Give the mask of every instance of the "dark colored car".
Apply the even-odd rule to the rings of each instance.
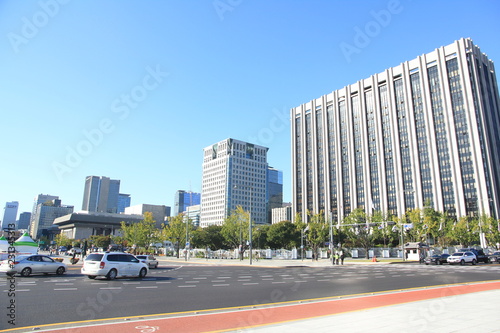
[[[500,263],[500,251],[497,251],[492,254],[488,256],[489,262],[492,263]]]
[[[444,263],[447,263],[447,258],[451,255],[449,254],[443,254],[439,255],[435,254],[437,255],[428,256],[424,261],[426,265],[433,264],[440,265]]]
[[[483,250],[479,249],[480,250],[473,248],[467,248],[465,249],[460,249],[460,253],[461,252],[469,251],[475,254],[477,259],[477,262],[490,263],[489,257],[485,254]]]

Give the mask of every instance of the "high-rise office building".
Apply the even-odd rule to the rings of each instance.
[[[267,220],[266,193],[267,189],[267,154],[268,148],[233,139],[226,139],[204,149],[200,224],[203,228],[212,225],[222,225],[226,217],[240,205],[244,210],[250,211],[252,220],[257,224],[265,224]]]
[[[307,219],[306,211],[331,213],[334,219],[341,219],[356,208],[364,208],[366,212],[377,210],[401,216],[407,209],[420,208],[429,205],[435,209],[458,217],[482,214],[498,217],[500,178],[500,104],[495,69],[492,61],[469,39],[462,39],[380,73],[291,109],[292,129],[293,209]]]
[[[72,213],[75,206],[61,205],[61,200],[57,199],[54,199],[50,201],[45,201],[37,205],[31,218],[30,229],[30,235],[34,238],[39,238],[44,235],[48,235],[47,232],[53,227],[53,223],[56,218]]]
[[[272,167],[268,167],[267,184],[267,194],[268,214],[268,218],[267,223],[270,224],[272,223],[272,211],[274,208],[278,208],[282,207],[283,203],[283,172]]]
[[[18,209],[19,205],[19,202],[15,201],[11,202],[6,202],[4,209],[3,220],[2,218],[1,228],[2,230],[7,229],[15,229],[16,222]]]
[[[188,206],[198,205],[200,204],[201,194],[199,193],[195,193],[190,191],[178,190],[175,195],[174,206],[174,216],[178,215],[180,213],[185,212]]]
[[[83,199],[82,210],[94,212],[117,213],[118,211],[118,207],[120,184],[120,180],[113,180],[107,177],[91,176],[87,176],[85,182],[84,195]]]
[[[118,200],[118,213],[124,213],[126,207],[130,207],[131,203],[131,199],[130,194],[125,194],[119,193]]]
[[[24,212],[20,214],[17,227],[18,230],[25,230],[29,229],[31,218],[31,213],[29,212]]]

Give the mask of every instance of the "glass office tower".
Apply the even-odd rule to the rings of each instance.
[[[375,210],[401,215],[408,209],[421,208],[429,204],[435,209],[457,217],[478,215],[484,213],[498,218],[500,178],[499,171],[500,160],[499,99],[494,63],[469,39],[462,39],[434,51],[301,105],[291,110],[292,154],[293,210],[306,219],[306,212],[332,214],[333,220],[340,220],[358,207],[368,212]]]

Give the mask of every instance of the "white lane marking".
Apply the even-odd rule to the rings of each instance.
[[[179,285],[178,287],[182,288],[185,287],[196,287],[196,285]]]
[[[135,288],[139,289],[155,289],[159,287],[157,286],[140,286]]]
[[[260,283],[244,283],[241,285],[257,285]]]
[[[64,291],[75,290],[79,290],[76,288],[55,288],[52,290],[57,291]]]
[[[214,287],[229,286],[229,284],[213,284],[215,285],[211,285]]]

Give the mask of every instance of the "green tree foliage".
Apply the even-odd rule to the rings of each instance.
[[[255,226],[252,235],[254,248],[261,249],[269,248],[270,247],[267,241],[268,234],[269,230],[271,227],[271,225],[258,225],[256,228]]]
[[[491,247],[496,247],[498,250],[499,248],[497,244],[500,244],[499,220],[495,220],[494,218],[486,216],[484,213],[480,218],[481,222],[481,231],[485,233],[485,236],[487,241]]]
[[[461,217],[452,227],[449,233],[454,242],[459,245],[463,247],[469,247],[474,241],[478,240],[478,235],[472,232],[477,226],[477,220],[473,219],[469,219],[469,217]]]
[[[301,234],[299,229],[292,222],[288,221],[283,221],[269,226],[267,234],[267,243],[270,248],[277,249],[291,249],[300,246],[300,238]]]
[[[329,224],[325,220],[323,211],[318,214],[309,213],[309,221],[310,221],[307,225],[306,229],[309,228],[305,234],[307,244],[312,250],[314,254],[317,254],[320,247],[323,247],[329,236]],[[316,255],[316,260],[318,259]]]
[[[57,245],[58,246],[62,246],[69,247],[72,243],[73,240],[68,238],[67,236],[62,233],[59,234],[55,236],[55,241]]]
[[[238,206],[224,221],[222,226],[221,233],[224,239],[226,244],[232,249],[238,248],[240,244],[245,245],[248,238],[249,216],[248,212],[244,211],[242,207]]]
[[[374,230],[378,230],[378,227],[370,224],[369,216],[366,215],[364,209],[358,208],[351,212],[348,216],[344,218],[343,223],[344,226],[343,229],[351,246],[356,247],[360,247],[366,250],[366,258],[370,257],[369,256],[368,252],[370,248],[374,247],[374,242],[377,237]]]
[[[151,244],[160,242],[160,231],[156,227],[156,223],[151,212],[144,212],[144,219],[136,223],[132,223],[127,225],[123,220],[121,223],[122,238],[130,245],[135,247],[134,249],[140,248],[144,248],[147,250]]]
[[[213,250],[223,249],[227,248],[224,243],[224,238],[221,233],[222,226],[212,225],[205,228],[197,228],[191,233],[192,237],[191,239],[194,247],[199,248],[209,248]]]
[[[169,222],[162,230],[161,239],[165,241],[171,241],[174,245],[178,241],[179,248],[183,243],[185,247],[187,241],[186,236],[190,237],[189,236],[192,230],[192,221],[186,218],[184,214],[180,214],[169,218]]]
[[[89,237],[88,242],[92,245],[97,246],[95,247],[106,249],[111,243],[111,238],[110,236],[98,235],[93,235]]]

